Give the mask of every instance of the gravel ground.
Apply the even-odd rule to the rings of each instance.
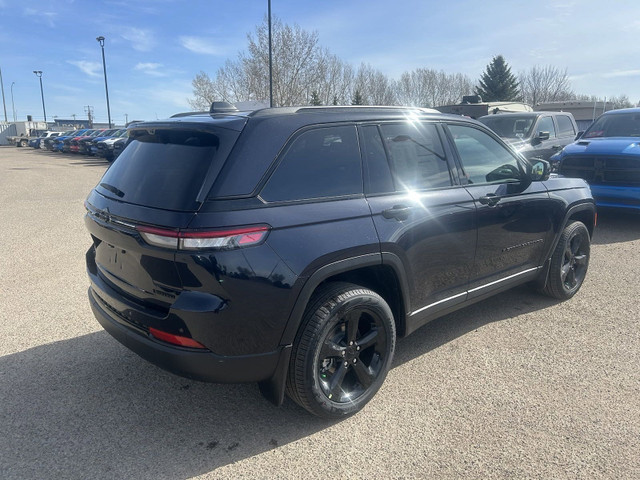
[[[84,157],[48,153],[26,148],[0,147],[0,292],[0,478],[66,479],[137,478],[501,478],[640,479],[640,350],[638,289],[640,284],[640,216],[602,211],[594,238],[590,270],[582,290],[570,302],[558,303],[521,287],[432,322],[398,344],[394,366],[380,392],[360,414],[340,422],[328,422],[312,417],[288,399],[280,409],[262,399],[256,385],[211,385],[183,379],[160,370],[125,349],[99,327],[87,304],[84,254],[91,242],[83,224],[83,201],[108,164]]]

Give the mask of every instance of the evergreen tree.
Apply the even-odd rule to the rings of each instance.
[[[520,100],[519,87],[518,81],[512,73],[510,68],[502,55],[495,56],[480,78],[479,84],[476,88],[476,94],[480,95],[484,101],[516,101]]]
[[[359,89],[356,89],[354,93],[354,96],[352,100],[352,105],[364,105],[364,100],[361,94]]]
[[[310,104],[313,106],[321,106],[322,104],[322,102],[317,91],[313,91],[311,95],[311,97]]]

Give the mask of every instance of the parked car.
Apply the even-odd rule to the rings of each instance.
[[[551,159],[562,176],[584,178],[590,184],[597,206],[640,210],[640,108],[631,108],[610,111],[603,114],[583,133],[577,141],[567,146]]]
[[[489,127],[516,150],[529,159],[538,158],[547,160],[565,146],[574,141],[578,132],[575,120],[571,113],[561,112],[541,112],[507,113],[480,117],[478,120]]]
[[[49,151],[53,151],[54,149],[55,142],[60,138],[67,136],[73,133],[73,131],[67,131],[65,132],[61,132],[56,136],[52,136],[45,138],[41,141],[40,147],[41,149],[45,149]]]
[[[114,131],[108,136],[104,136],[98,137],[92,140],[90,149],[92,155],[96,156],[103,157],[110,161],[113,157],[113,144],[116,139],[120,138],[124,135],[126,135],[126,128],[122,129],[118,129]]]
[[[112,156],[111,161],[115,160],[123,151],[127,145],[129,140],[127,136],[123,135],[115,140],[112,145]]]
[[[393,107],[307,107],[258,110],[250,113],[204,114],[138,124],[128,129],[129,143],[87,197],[85,222],[93,242],[86,255],[90,304],[97,319],[112,336],[146,359],[177,374],[200,380],[222,382],[258,382],[263,395],[280,405],[285,393],[311,413],[324,417],[341,417],[357,412],[376,394],[392,364],[396,338],[408,335],[431,320],[512,287],[531,282],[552,298],[571,299],[585,280],[596,210],[588,185],[581,179],[550,177],[547,161],[527,162],[484,125],[473,120],[420,109]]]
[[[53,140],[53,151],[57,151],[62,152],[64,149],[64,142],[70,138],[72,138],[77,135],[81,135],[84,132],[88,130],[83,129],[79,130],[75,130],[70,132],[65,133],[65,135],[60,136]]]
[[[85,132],[82,136],[78,136],[71,139],[69,143],[69,151],[73,153],[79,153],[83,154],[86,153],[86,142],[90,141],[94,138],[103,133],[105,131],[102,129],[96,129]]]

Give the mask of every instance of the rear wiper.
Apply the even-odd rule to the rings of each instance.
[[[116,187],[109,184],[104,183],[100,183],[100,186],[105,189],[113,193],[119,197],[124,197],[125,193]]]

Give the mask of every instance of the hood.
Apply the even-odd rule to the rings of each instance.
[[[563,151],[563,155],[577,155],[581,154],[602,155],[638,155],[640,158],[640,138],[636,137],[606,137],[604,138],[591,138],[581,139],[565,147]]]

